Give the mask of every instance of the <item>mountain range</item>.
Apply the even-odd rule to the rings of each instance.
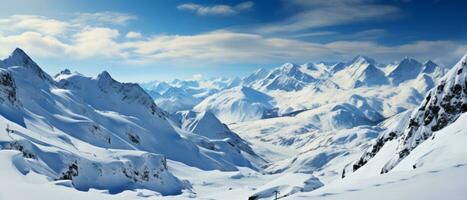
[[[76,199],[274,199],[276,194],[285,199],[411,199],[415,198],[436,199],[443,197],[451,199],[462,199],[467,183],[462,177],[467,171],[467,153],[463,145],[467,137],[466,121],[467,117],[467,54],[452,68],[441,66],[430,60],[422,63],[412,58],[407,58],[385,65],[365,56],[358,56],[349,61],[334,63],[286,63],[270,70],[262,68],[243,78],[216,78],[201,80],[154,81],[146,83],[120,83],[105,71],[93,78],[66,69],[53,76],[49,75],[21,49],[15,49],[10,56],[0,62],[0,129],[5,131],[0,136],[1,187],[13,189],[0,194],[0,199],[27,198],[50,199],[71,198]]]

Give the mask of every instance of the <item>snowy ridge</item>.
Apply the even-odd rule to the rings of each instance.
[[[376,61],[370,58],[362,56],[358,56],[344,68],[336,73],[332,80],[343,87],[348,88],[355,88],[365,86],[375,86],[388,84],[388,81],[384,74],[381,70],[376,67]]]

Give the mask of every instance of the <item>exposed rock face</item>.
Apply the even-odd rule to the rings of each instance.
[[[6,102],[14,105],[18,103],[18,101],[16,93],[16,85],[14,80],[10,73],[6,70],[0,70],[0,100],[1,104]]]
[[[440,80],[440,81],[426,96],[424,100],[419,107],[411,113],[410,118],[406,117],[402,117],[396,124],[394,130],[389,130],[378,139],[374,145],[370,147],[352,167],[354,171],[366,164],[369,160],[375,156],[388,140],[389,141],[400,138],[396,154],[382,169],[380,173],[386,173],[392,169],[414,149],[423,142],[433,136],[433,132],[440,130],[455,121],[462,113],[467,112],[467,54]]]
[[[449,71],[447,75],[443,78],[437,86],[429,92],[419,108],[413,113],[408,126],[400,142],[397,155],[383,168],[382,173],[388,172],[390,170],[395,166],[415,148],[420,144],[432,136],[434,132],[440,130],[455,121],[463,113],[467,111],[467,78],[466,74],[467,66],[467,54],[454,68]]]

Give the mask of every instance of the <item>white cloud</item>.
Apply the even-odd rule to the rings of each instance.
[[[108,24],[117,25],[123,26],[128,24],[128,22],[132,20],[136,20],[137,18],[136,16],[125,13],[106,11],[105,12],[87,13],[78,13],[76,18],[73,20],[75,23],[89,25],[89,24],[98,25]]]
[[[177,9],[181,10],[190,11],[194,12],[199,15],[233,15],[239,13],[239,12],[252,9],[254,5],[254,3],[250,1],[245,2],[234,5],[235,6],[221,4],[209,6],[200,5],[200,4],[191,3],[181,4],[177,6]]]
[[[257,30],[262,33],[285,32],[293,32],[306,30],[311,28],[331,26],[373,20],[381,20],[399,16],[400,12],[399,8],[391,5],[376,4],[368,0],[316,0],[312,1],[300,0],[292,0],[288,1],[283,1],[290,7],[298,7],[303,10],[279,23],[274,23],[263,26]]]
[[[2,44],[0,47],[0,54],[5,55],[9,55],[13,49],[17,47],[21,47],[26,51],[31,53],[35,57],[54,57],[62,55],[70,46],[51,36],[44,35],[40,33],[36,32],[24,32],[18,35],[6,36],[0,35],[0,44]]]
[[[69,50],[81,58],[86,58],[100,56],[123,58],[127,57],[127,53],[121,49],[121,45],[114,40],[119,36],[119,31],[115,29],[105,28],[100,27],[96,28],[92,28],[86,28],[79,32],[73,35],[73,42],[71,47]]]
[[[203,79],[203,75],[201,74],[194,74],[193,76],[193,80],[202,80]]]
[[[131,32],[129,32],[124,36],[127,38],[134,39],[143,37],[141,36],[143,35],[139,32],[129,31]]]
[[[63,34],[70,24],[66,22],[48,18],[46,17],[34,15],[14,15],[8,18],[0,19],[0,31],[5,32],[17,32],[34,31],[49,35],[56,35]]]

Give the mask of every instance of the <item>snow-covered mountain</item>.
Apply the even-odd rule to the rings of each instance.
[[[467,182],[461,178],[466,173],[467,153],[463,144],[467,136],[465,125],[467,118],[467,54],[450,70],[431,61],[421,63],[410,57],[387,66],[363,55],[347,62],[294,64],[288,63],[269,70],[261,69],[243,78],[217,78],[194,80],[155,81],[143,84],[120,83],[104,71],[94,78],[67,69],[52,77],[46,73],[22,50],[17,49],[8,57],[0,62],[0,129],[6,130],[0,136],[0,176],[5,178],[0,181],[0,189],[12,186],[11,190],[0,190],[0,198],[15,199],[31,198],[23,190],[36,194],[38,199],[74,198],[82,199],[274,199],[275,194],[284,199],[345,199],[374,197],[411,199],[425,197],[440,197],[436,192],[425,191],[424,187],[450,194],[464,194]]]
[[[153,96],[155,100],[154,100],[156,104],[163,108],[170,113],[172,113],[181,110],[188,110],[192,108],[196,105],[201,101],[200,99],[196,98],[187,92],[183,89],[175,87],[170,87],[163,93],[157,97],[158,96]]]
[[[271,71],[265,78],[254,83],[252,87],[259,90],[274,90],[293,91],[300,90],[304,87],[309,83],[316,81],[316,79],[310,75],[306,73],[304,73],[298,65],[291,63],[286,63],[278,68]]]
[[[243,78],[226,79],[222,78],[196,81],[192,80],[187,81],[175,80],[171,82],[172,87],[176,87],[179,92],[172,95],[154,94],[155,101],[162,108],[171,113],[177,111],[191,109],[208,97],[219,95],[216,93],[225,91],[237,86],[248,87],[259,91],[273,98],[276,103],[275,108],[278,116],[289,115],[307,110],[334,103],[345,103],[354,94],[358,94],[371,103],[370,107],[384,117],[388,117],[418,105],[427,91],[432,88],[438,79],[445,73],[446,69],[430,60],[422,64],[411,58],[405,58],[395,64],[383,65],[373,59],[365,56],[358,56],[347,62],[339,62],[334,64],[316,63],[306,63],[302,65],[287,63],[271,70],[262,68]],[[236,115],[237,110],[223,110],[231,115]],[[147,89],[148,93],[152,94],[155,90]],[[155,82],[155,87],[160,86],[160,82]],[[237,120],[231,120],[227,123],[235,122]],[[151,88],[146,83],[145,88]],[[210,110],[217,110],[211,106]],[[410,73],[403,72],[408,69]],[[266,115],[266,119],[272,115]]]
[[[333,76],[332,80],[341,86],[345,88],[355,88],[365,86],[369,87],[374,86],[379,86],[388,84],[389,82],[383,71],[376,67],[377,63],[373,59],[366,57],[362,56],[358,56],[348,63],[346,68],[345,66],[342,70],[337,71],[335,75]]]
[[[236,170],[240,166],[254,168],[249,159],[255,155],[245,142],[237,145],[248,151],[249,156],[244,156],[228,138],[216,138],[202,137],[192,138],[185,136],[193,133],[180,129],[167,113],[159,108],[152,99],[137,83],[121,83],[113,79],[108,72],[103,72],[94,78],[65,70],[53,78],[46,73],[27,55],[21,49],[16,49],[9,57],[1,62],[0,76],[1,124],[6,133],[0,136],[0,149],[12,149],[21,151],[24,158],[15,158],[25,170],[49,177],[52,180],[69,180],[75,189],[86,190],[91,188],[106,189],[112,193],[130,189],[142,188],[156,191],[162,194],[177,194],[190,187],[189,183],[180,180],[168,171],[167,160],[172,160],[205,170]],[[210,132],[209,126],[202,131]],[[207,148],[220,146],[224,148]],[[198,140],[203,140],[202,145]]]
[[[140,84],[153,98],[158,106],[170,113],[174,113],[178,111],[189,110],[206,98],[222,90],[233,88],[242,84],[242,79],[237,77],[230,79],[220,77],[222,78],[215,78],[199,80],[182,80],[176,79],[170,82],[160,81],[153,81]]]
[[[273,98],[257,90],[245,86],[241,86],[222,91],[205,99],[199,104],[195,106],[193,110],[200,112],[208,111],[213,113],[222,121],[226,123],[259,119],[275,115],[274,104]]]
[[[414,79],[415,78],[419,75],[423,68],[422,64],[416,60],[412,58],[406,57],[395,66],[394,69],[389,72],[387,76],[389,77],[392,83],[392,84],[397,85],[405,81]]]

